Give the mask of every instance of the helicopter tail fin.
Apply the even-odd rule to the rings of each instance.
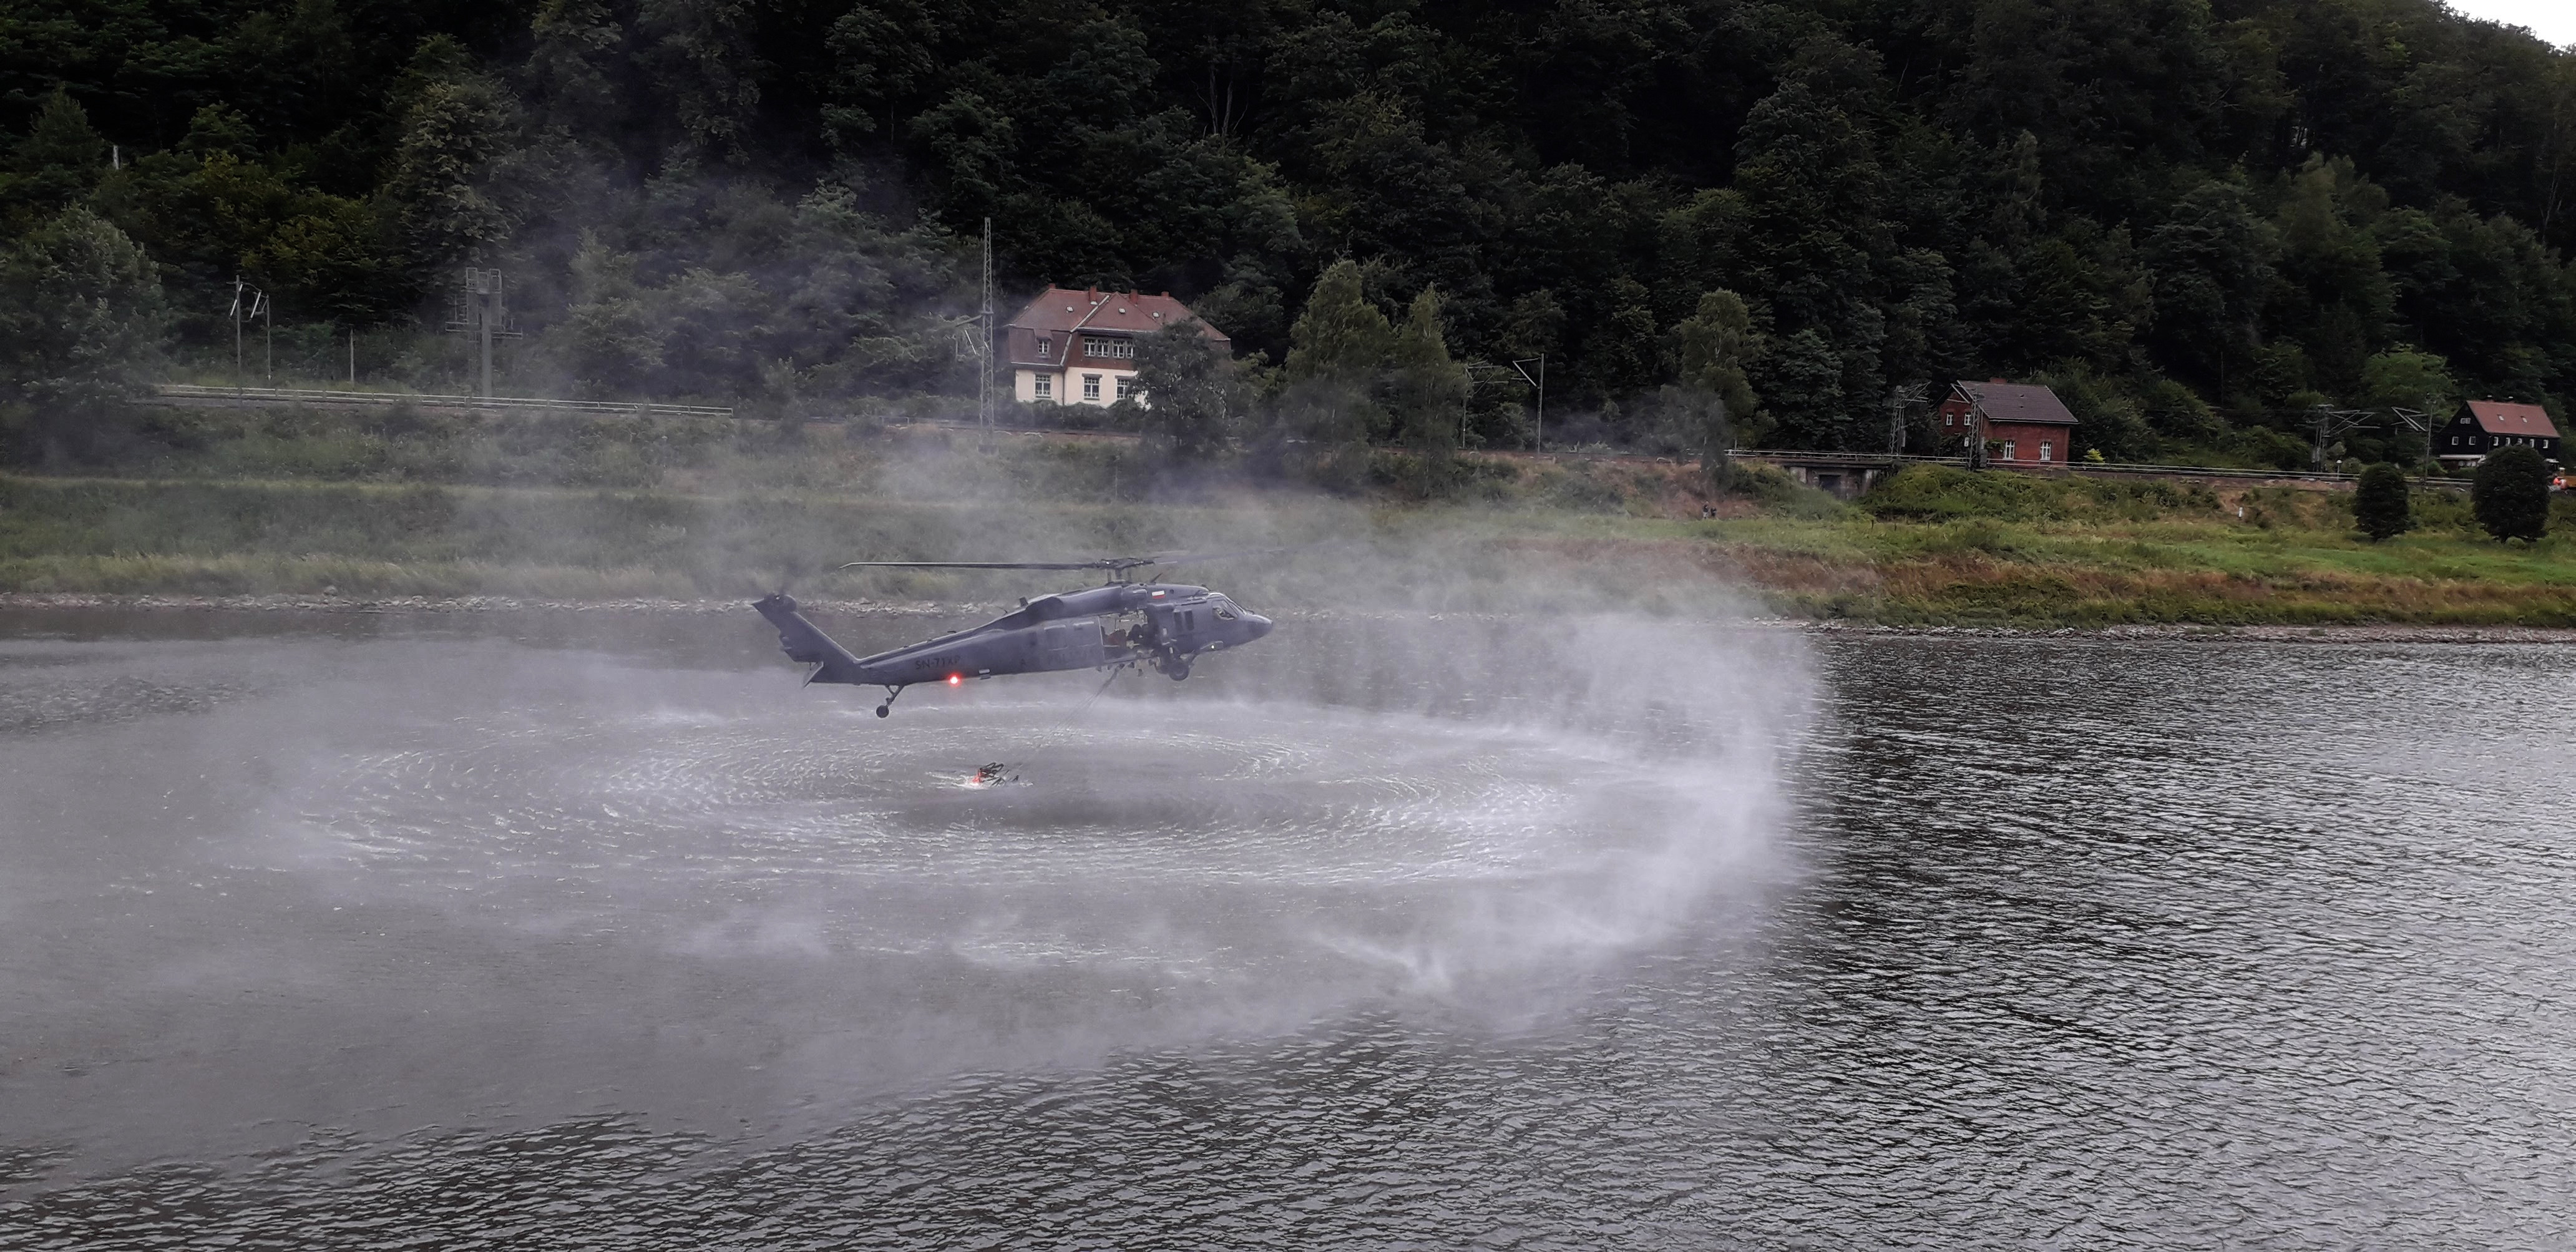
[[[781,591],[765,597],[752,605],[779,632],[782,651],[791,659],[800,663],[819,666],[807,682],[856,684],[861,682],[858,660],[801,615],[796,601]]]

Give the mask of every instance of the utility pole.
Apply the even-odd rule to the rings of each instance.
[[[1889,452],[1891,456],[1903,455],[1905,442],[1905,419],[1908,408],[1926,403],[1928,395],[1928,383],[1902,383],[1891,387],[1888,400],[1889,420]]]
[[[995,330],[993,296],[992,218],[985,217],[982,224],[982,252],[979,372],[979,434],[980,450],[989,453],[995,450],[994,420],[992,391]]]
[[[2400,406],[2392,406],[2390,411],[2406,427],[2424,435],[2424,453],[2417,467],[2420,472],[2423,464],[2434,459],[2434,423],[2429,412]]]
[[[487,401],[492,398],[492,301],[490,288],[498,285],[496,281],[489,284],[477,284],[476,293],[481,302],[478,313],[480,348],[480,396]],[[497,280],[499,273],[491,270],[492,279]]]
[[[1462,450],[1466,448],[1466,441],[1468,417],[1474,403],[1473,396],[1475,381],[1474,371],[1472,367],[1462,363],[1461,370],[1465,383],[1467,401],[1460,406],[1455,439],[1453,447]]]
[[[243,324],[246,319],[261,317],[268,310],[264,291],[236,276],[233,283],[234,296],[228,316],[232,321],[235,332],[236,382],[237,394],[247,384],[244,359]],[[269,372],[273,379],[273,333],[270,337]],[[248,308],[244,305],[245,295],[251,300]]]
[[[258,302],[258,310],[263,321],[264,343],[264,380],[267,385],[274,386],[273,335],[273,305],[265,299],[263,291]]]
[[[1514,360],[1511,365],[1536,391],[1533,451],[1544,453],[1544,414],[1546,355],[1542,353],[1533,357]],[[1537,372],[1533,377],[1526,366],[1536,364]]]
[[[463,270],[457,287],[452,290],[449,316],[443,329],[451,333],[475,334],[480,354],[480,395],[487,400],[493,398],[493,339],[518,336],[510,326],[506,309],[506,280],[501,270],[469,266]]]

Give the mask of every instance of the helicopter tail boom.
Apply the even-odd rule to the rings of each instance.
[[[780,591],[765,597],[752,605],[779,633],[781,649],[792,661],[819,666],[808,682],[855,684],[863,683],[859,660],[802,616],[795,600]]]

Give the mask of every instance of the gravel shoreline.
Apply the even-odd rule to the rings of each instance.
[[[2084,628],[2071,627],[1905,626],[1820,621],[1790,623],[1810,634],[1951,637],[2069,637],[2107,639],[2171,639],[2254,642],[2377,643],[2450,643],[2473,644],[2514,643],[2576,644],[2576,628],[2389,623],[2302,625],[2131,624]]]
[[[747,609],[750,599],[647,599],[579,600],[500,596],[419,597],[356,597],[325,595],[277,594],[212,596],[200,595],[0,592],[0,610],[128,610],[141,611],[447,614],[519,612],[666,615],[708,615]],[[803,605],[830,612],[888,615],[943,614],[980,607],[919,601],[800,600]]]
[[[365,598],[328,595],[200,595],[0,592],[0,611],[99,611],[362,614],[566,613],[596,615],[711,615],[743,612],[749,603],[744,598],[576,600],[499,596]],[[2251,625],[2135,624],[2100,627],[1910,626],[1774,617],[1737,618],[1738,626],[1836,636],[2176,639],[2221,641],[2357,643],[2576,643],[2576,628],[2413,624]],[[1005,611],[1007,604],[815,599],[801,602],[808,608],[835,615],[948,617]],[[1364,615],[1335,610],[1284,613],[1285,618],[1321,619]]]

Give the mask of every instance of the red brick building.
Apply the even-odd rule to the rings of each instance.
[[[1966,449],[1972,462],[1980,460],[1975,449],[1983,448],[1983,460],[1991,464],[2031,466],[2063,464],[2069,460],[2075,418],[2049,388],[2040,385],[2014,384],[1998,379],[1983,383],[1956,381],[1948,398],[1939,406],[1941,444],[1947,449]]]

